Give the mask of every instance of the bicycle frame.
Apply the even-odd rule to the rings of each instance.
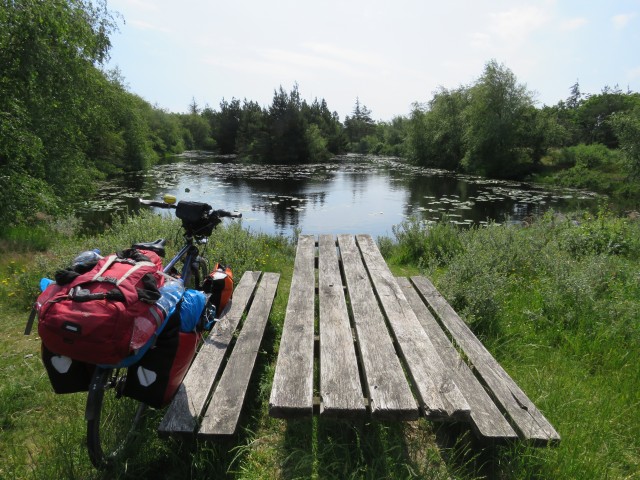
[[[182,248],[166,266],[163,270],[165,274],[169,274],[178,262],[184,258],[181,276],[185,285],[187,285],[192,275],[192,270],[191,268],[195,260],[199,257],[200,253],[198,248],[194,243],[193,237],[186,237],[186,243]]]

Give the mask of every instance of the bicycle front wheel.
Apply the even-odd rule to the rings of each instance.
[[[126,369],[113,369],[97,367],[92,380],[88,395],[85,415],[87,422],[87,449],[92,464],[97,468],[102,470],[111,467],[118,459],[123,458],[127,449],[135,438],[135,432],[142,419],[146,405],[136,400],[121,395],[126,379]]]

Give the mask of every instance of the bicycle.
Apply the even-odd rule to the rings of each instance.
[[[132,443],[147,406],[145,403],[123,395],[123,391],[127,378],[127,368],[140,359],[142,355],[127,358],[117,365],[96,365],[89,386],[85,411],[87,430],[86,446],[90,460],[97,469],[104,470],[112,467]],[[176,217],[181,218],[184,231],[184,245],[163,269],[165,274],[181,279],[185,288],[201,289],[202,283],[210,272],[207,260],[203,256],[199,245],[205,245],[222,218],[241,218],[243,214],[236,214],[222,210],[212,210],[211,206],[203,202],[181,201],[176,204],[176,198],[170,195],[165,195],[163,201],[140,200],[141,204],[159,208],[176,210]],[[210,330],[215,320],[214,315],[207,300],[196,331],[197,345],[201,344],[203,332]],[[166,239],[161,239],[148,243],[135,243],[132,248],[154,251],[164,259]],[[166,324],[171,314],[168,314],[154,336],[154,342]],[[30,318],[25,334],[30,331]],[[146,344],[145,351],[151,346]]]

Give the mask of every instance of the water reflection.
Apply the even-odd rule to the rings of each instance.
[[[150,172],[126,176],[103,184],[97,197],[79,207],[88,229],[98,229],[115,215],[137,211],[139,198],[160,198],[165,193],[175,194],[179,199],[205,201],[215,207],[243,212],[243,224],[253,230],[289,235],[298,227],[305,233],[369,233],[375,236],[391,234],[391,227],[409,217],[416,217],[428,223],[444,219],[462,225],[483,224],[489,222],[519,222],[530,216],[540,214],[550,208],[561,212],[594,206],[595,194],[570,190],[552,191],[525,184],[492,180],[409,166],[394,158],[351,156],[336,157],[331,163],[299,166],[271,166],[238,163],[228,157],[190,155],[155,166]]]

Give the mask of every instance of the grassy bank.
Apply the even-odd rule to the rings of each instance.
[[[563,478],[639,478],[640,423],[637,419],[640,373],[640,227],[638,223],[604,215],[594,218],[563,219],[550,215],[526,228],[505,226],[463,230],[441,223],[427,230],[412,222],[396,228],[397,239],[382,239],[381,249],[397,274],[427,273],[507,370],[559,431],[563,439],[559,447],[538,449],[518,444],[494,448],[479,445],[462,424],[453,428],[421,421],[401,424],[375,422],[349,423],[312,419],[286,422],[268,417],[268,401],[292,271],[294,251],[292,240],[253,234],[234,225],[218,229],[209,246],[210,258],[231,264],[238,279],[245,270],[277,271],[282,277],[237,436],[225,442],[186,442],[158,439],[155,430],[164,412],[152,410],[143,427],[142,441],[135,456],[106,477],[94,472],[84,451],[84,394],[53,395],[40,360],[38,335],[21,335],[38,279],[64,265],[80,250],[97,247],[110,252],[136,241],[167,237],[176,247],[180,238],[178,224],[149,214],[117,225],[101,236],[79,239],[59,229],[53,244],[44,239],[34,254],[23,244],[5,244],[0,269],[0,478],[230,478],[256,479],[331,478],[502,478],[506,479]]]
[[[628,161],[620,150],[610,150],[602,144],[581,145],[550,150],[547,155],[543,157],[538,172],[532,175],[530,180],[539,184],[572,188],[585,189],[609,196],[617,207],[621,210],[625,209],[629,210],[638,209],[640,204],[640,181],[635,177],[629,175],[630,169]]]

